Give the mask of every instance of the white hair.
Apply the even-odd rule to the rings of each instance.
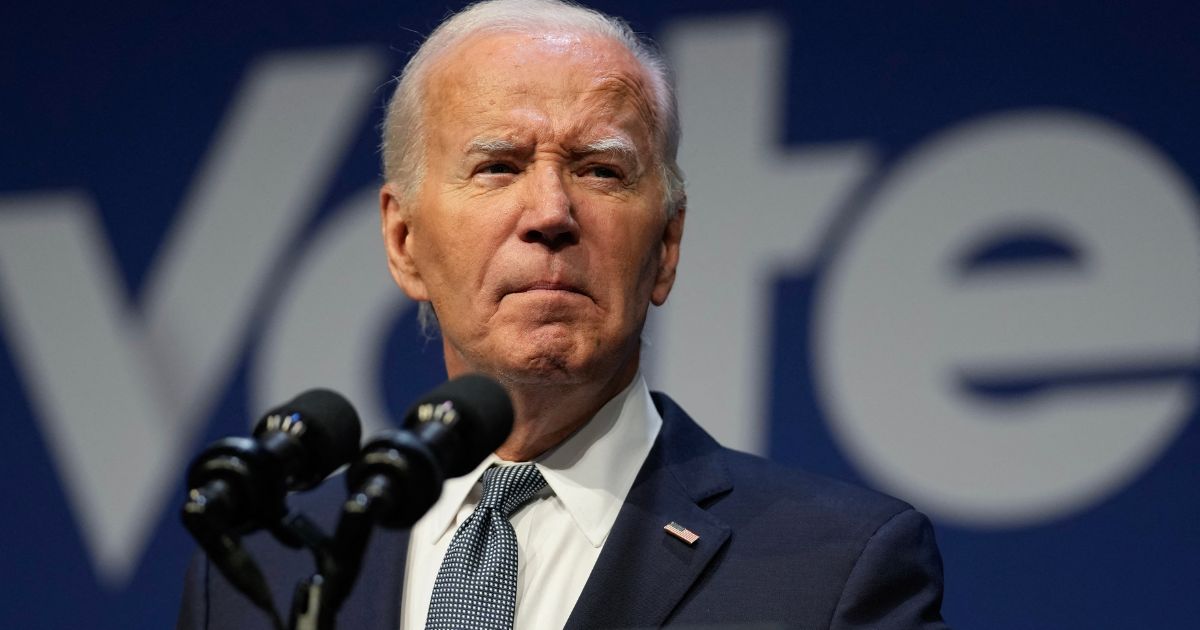
[[[430,34],[396,79],[397,86],[388,104],[383,129],[381,149],[385,179],[400,186],[406,201],[413,199],[424,175],[426,154],[425,97],[428,77],[436,60],[472,35],[491,32],[566,32],[607,37],[623,45],[641,65],[647,75],[654,114],[661,173],[664,184],[664,204],[667,215],[672,217],[684,200],[684,177],[677,163],[680,128],[673,75],[664,58],[652,42],[639,36],[622,20],[563,0],[486,0],[469,6],[445,21]]]

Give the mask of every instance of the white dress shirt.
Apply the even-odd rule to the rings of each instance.
[[[662,421],[650,397],[644,378],[639,373],[628,387],[608,402],[583,428],[535,461],[548,486],[510,517],[518,542],[518,579],[514,628],[563,628],[591,572],[635,478],[659,433]],[[446,549],[461,523],[471,514],[481,495],[480,476],[491,465],[512,465],[492,454],[470,474],[446,481],[440,499],[411,530],[402,598],[401,630],[424,629],[432,589]]]

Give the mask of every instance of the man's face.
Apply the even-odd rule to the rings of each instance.
[[[499,33],[472,37],[439,60],[426,86],[427,159],[424,179],[410,208],[403,207],[397,188],[387,184],[382,191],[384,230],[393,274],[411,298],[432,301],[444,336],[448,372],[483,371],[515,383],[563,383],[612,380],[636,370],[638,342],[648,304],[664,302],[673,284],[684,215],[667,221],[656,131],[644,74],[630,53],[611,40],[587,36]]]

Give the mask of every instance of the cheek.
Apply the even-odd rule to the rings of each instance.
[[[498,253],[505,242],[504,213],[490,208],[479,208],[465,207],[446,211],[436,226],[430,226],[430,233],[434,237],[427,240],[429,260],[436,269],[439,280],[447,290],[457,292],[480,287],[492,261],[499,258]]]
[[[605,277],[611,279],[607,283],[614,294],[612,298],[622,305],[627,314],[644,308],[656,277],[660,252],[658,233],[661,227],[650,221],[627,221],[603,234],[604,241],[607,245],[603,256],[608,268],[603,271]]]

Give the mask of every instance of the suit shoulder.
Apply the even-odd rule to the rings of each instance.
[[[742,494],[764,501],[802,506],[807,513],[815,511],[827,516],[881,523],[902,512],[913,509],[908,503],[879,492],[844,481],[799,469],[787,467],[758,456],[724,448],[725,459],[733,482],[733,495]]]
[[[652,394],[663,421],[659,439],[664,467],[672,471],[693,498],[698,499],[709,509],[734,523],[741,523],[753,529],[777,526],[782,523],[800,524],[816,535],[839,539],[867,539],[890,519],[913,509],[907,503],[872,490],[809,472],[784,466],[761,457],[733,450],[720,445],[667,395],[656,392]]]

